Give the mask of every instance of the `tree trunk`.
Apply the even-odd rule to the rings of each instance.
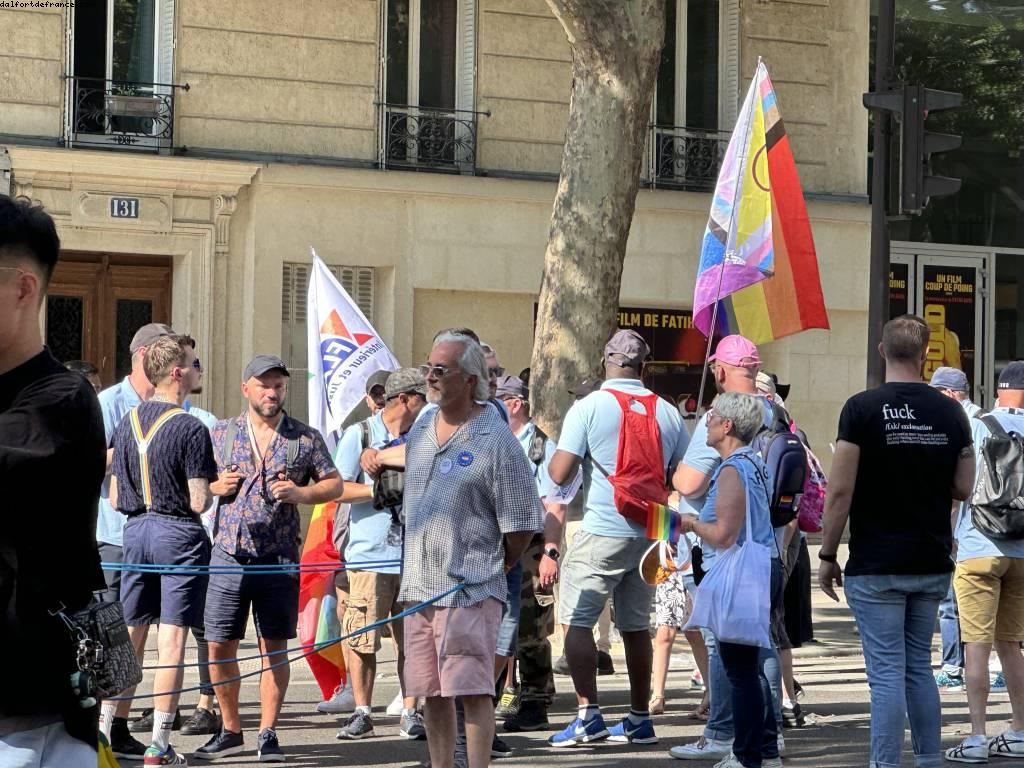
[[[547,433],[556,436],[571,398],[567,390],[587,376],[603,377],[601,350],[616,326],[622,268],[637,194],[652,99],[664,36],[664,0],[546,0],[567,33],[573,58],[573,80],[560,180],[554,203],[540,294],[530,380],[532,415]]]

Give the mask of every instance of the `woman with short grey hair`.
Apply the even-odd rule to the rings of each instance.
[[[718,452],[723,460],[714,474],[699,518],[689,515],[683,516],[680,527],[683,533],[694,532],[702,541],[704,549],[719,555],[734,545],[748,540],[769,547],[772,552],[770,595],[773,607],[782,599],[782,567],[771,521],[768,469],[749,445],[765,421],[765,399],[754,395],[731,392],[720,395],[707,415],[707,444]],[[716,768],[774,768],[782,765],[778,750],[776,720],[769,682],[758,662],[760,649],[756,646],[718,640],[719,653],[731,685],[734,727],[733,753],[717,764]],[[749,510],[750,530],[746,527]]]

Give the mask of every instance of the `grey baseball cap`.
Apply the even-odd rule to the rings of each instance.
[[[132,338],[129,348],[130,353],[134,355],[140,348],[147,347],[161,337],[175,334],[175,331],[169,325],[161,323],[149,323],[139,328]]]
[[[650,349],[647,343],[640,334],[632,330],[618,329],[604,347],[604,359],[622,367],[639,368],[650,353]]]
[[[426,383],[424,377],[417,368],[406,367],[390,373],[387,377],[385,385],[385,399],[390,400],[404,393],[416,393],[426,397]]]
[[[935,370],[930,381],[930,386],[940,389],[946,389],[959,392],[965,392],[969,390],[969,384],[966,374],[961,370],[951,367],[943,366]]]
[[[369,395],[375,387],[386,387],[386,383],[388,378],[392,372],[387,370],[378,370],[369,376],[366,383],[366,394]]]
[[[510,375],[506,375],[498,378],[496,392],[496,397],[501,398],[513,397],[528,401],[528,389],[524,382],[518,377]]]
[[[1001,372],[998,379],[997,389],[1001,391],[1004,390],[1024,390],[1024,361],[1014,361],[1006,365]]]
[[[278,369],[287,376],[291,376],[283,360],[277,356],[271,355],[256,355],[248,364],[245,368],[243,374],[243,382],[247,381],[251,378],[260,376],[272,370]]]

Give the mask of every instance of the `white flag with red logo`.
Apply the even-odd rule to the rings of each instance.
[[[401,366],[360,309],[312,249],[313,261],[307,296],[308,392],[310,425],[319,430],[330,445],[335,443],[330,434],[339,430],[352,410],[364,398],[366,381],[377,370],[396,370]]]

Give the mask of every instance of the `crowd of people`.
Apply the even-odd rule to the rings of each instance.
[[[365,383],[370,417],[343,430],[332,453],[321,433],[286,413],[289,368],[278,356],[257,354],[240,373],[241,414],[220,420],[189,402],[203,385],[195,340],[163,324],[144,324],[130,342],[130,375],[96,395],[87,363],[59,364],[42,344],[37,315],[60,250],[52,220],[39,209],[0,197],[0,469],[14,508],[44,508],[62,547],[24,516],[8,516],[0,533],[0,652],[19,661],[0,690],[0,766],[93,765],[98,746],[108,744],[118,759],[156,766],[188,764],[171,743],[172,731],[210,737],[192,756],[210,761],[250,750],[241,727],[238,651],[252,615],[263,663],[255,751],[261,763],[286,759],[275,728],[289,685],[289,665],[276,663],[297,633],[301,506],[339,501],[333,523],[339,562],[334,578],[347,680],[316,709],[343,716],[337,739],[366,739],[376,734],[372,707],[378,655],[387,636],[396,644],[400,692],[388,708],[404,738],[425,741],[434,768],[481,768],[512,751],[495,731],[496,716],[507,732],[554,730],[547,743],[560,750],[607,740],[641,747],[658,743],[654,718],[667,709],[666,679],[674,641],[681,630],[690,645],[706,698],[691,716],[707,721],[700,739],[670,748],[673,759],[716,760],[716,768],[781,767],[785,727],[803,724],[791,648],[809,639],[810,564],[796,501],[782,518],[778,474],[764,438],[780,434],[813,458],[753,343],[739,335],[721,338],[709,363],[718,397],[689,433],[677,407],[646,388],[641,375],[651,349],[637,332],[618,329],[602,350],[604,379],[579,382],[555,442],[531,419],[529,372],[507,376],[495,351],[467,327],[441,330],[424,365],[377,373]],[[922,379],[930,332],[922,319],[905,315],[886,324],[879,352],[886,360],[886,383],[850,398],[841,413],[825,504],[818,584],[833,600],[844,576],[836,557],[849,524],[845,595],[858,624],[871,691],[870,766],[899,766],[907,717],[917,766],[1024,755],[1024,523],[1003,496],[1024,429],[1024,361],[1007,364],[999,378],[997,405],[986,415],[969,401],[967,376],[949,368]],[[129,721],[134,687],[98,704],[68,681],[83,662],[57,615],[95,601],[120,602],[132,647],[141,661],[150,626],[158,625],[153,707]],[[611,625],[621,636],[629,682],[629,713],[617,723],[604,720],[597,676],[612,673]],[[942,753],[939,690],[965,689],[971,714],[971,736]],[[708,618],[708,600],[739,605],[714,575],[728,568],[760,582],[751,615]],[[985,724],[993,645],[1013,708],[1012,727],[990,738]],[[178,708],[189,632],[197,643],[201,692],[191,716],[182,722]],[[564,728],[549,722],[556,675],[568,673],[578,708]],[[941,604],[943,665],[933,678],[930,647]],[[563,634],[564,657],[553,661],[549,639],[558,624]],[[665,536],[651,532],[657,510],[667,510]],[[652,581],[644,565],[654,552],[662,566]],[[410,606],[423,606],[400,621],[386,622]]]

